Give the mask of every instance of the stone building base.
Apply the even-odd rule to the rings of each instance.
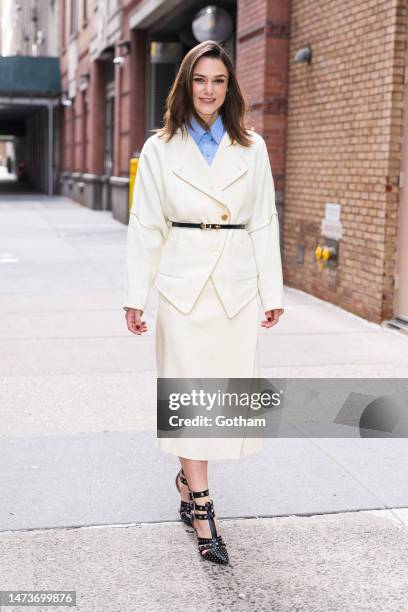
[[[119,221],[126,224],[128,223],[129,206],[129,179],[122,177],[110,177],[106,175],[99,175],[87,173],[73,172],[61,172],[59,178],[59,192],[64,195],[94,210],[101,210],[112,211],[112,216]]]

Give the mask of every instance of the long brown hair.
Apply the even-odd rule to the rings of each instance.
[[[224,125],[232,141],[247,147],[253,143],[250,133],[244,123],[247,107],[236,78],[235,69],[229,56],[220,44],[212,40],[207,40],[190,49],[183,59],[173,84],[167,96],[166,103],[166,109],[163,119],[163,127],[152,130],[168,141],[172,138],[178,128],[181,128],[182,132],[187,133],[186,124],[188,125],[192,114],[202,126],[207,129],[208,125],[199,117],[194,108],[192,89],[192,77],[195,65],[203,57],[211,57],[219,59],[223,62],[228,71],[229,78],[228,83],[228,89],[224,102],[219,110]]]

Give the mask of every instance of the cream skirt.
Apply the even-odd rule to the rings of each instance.
[[[192,310],[189,314],[184,314],[172,305],[163,295],[159,292],[156,325],[156,345],[157,377],[162,378],[245,378],[259,377],[259,369],[257,348],[259,320],[257,298],[252,299],[234,318],[228,318],[210,276]],[[260,452],[263,446],[262,438],[245,438],[156,438],[156,447],[163,451],[185,458],[202,460],[238,458],[242,455],[252,454]]]

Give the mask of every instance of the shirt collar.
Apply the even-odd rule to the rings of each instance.
[[[225,130],[223,122],[220,113],[216,120],[211,126],[209,130],[213,139],[219,144],[221,140]],[[199,140],[200,142],[202,135],[208,131],[200,125],[197,120],[193,115],[191,121],[191,128],[190,132],[193,137],[198,144]]]

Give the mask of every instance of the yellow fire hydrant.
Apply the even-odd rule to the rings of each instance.
[[[320,260],[327,261],[330,259],[334,259],[336,255],[336,250],[332,247],[327,246],[323,246],[319,244],[316,248],[315,251],[315,256],[316,260]]]
[[[323,250],[321,245],[320,244],[316,247],[315,252],[315,257],[318,261],[319,260],[322,258],[322,252]]]
[[[337,256],[336,249],[331,246],[321,245],[319,243],[315,249],[315,258],[319,265],[319,268],[322,269],[325,267],[327,262],[336,259]]]

